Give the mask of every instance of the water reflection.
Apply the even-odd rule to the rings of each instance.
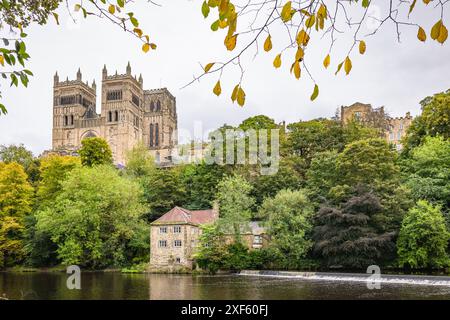
[[[171,299],[175,300],[188,299],[304,299],[450,299],[450,287],[425,285],[397,284],[383,284],[381,290],[369,290],[364,283],[336,281],[305,280],[299,279],[282,279],[237,276],[233,275],[217,276],[200,276],[178,275],[101,273],[94,273],[84,272],[81,277],[81,290],[69,290],[66,286],[67,275],[63,273],[0,273],[0,295],[4,294],[11,299]]]

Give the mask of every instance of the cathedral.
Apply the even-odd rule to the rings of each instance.
[[[128,63],[125,74],[117,74],[109,75],[105,65],[102,72],[101,95],[101,110],[99,115],[97,111],[96,102],[96,84],[94,80],[90,86],[88,82],[83,82],[80,68],[78,71],[75,80],[60,81],[57,72],[54,76],[53,121],[52,140],[52,146],[53,152],[76,155],[83,139],[89,137],[101,137],[107,141],[112,151],[115,165],[125,165],[127,151],[139,142],[143,142],[155,158],[156,162],[162,164],[171,162],[171,155],[177,144],[177,119],[176,98],[165,88],[144,90],[142,76],[132,76],[130,63]]]

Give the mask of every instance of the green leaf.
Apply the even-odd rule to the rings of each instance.
[[[210,9],[206,1],[204,1],[202,5],[202,6],[201,10],[204,17],[205,18],[207,18],[210,12]]]
[[[315,84],[313,92],[310,98],[311,100],[312,101],[313,101],[318,97],[319,93],[319,88],[317,84]]]

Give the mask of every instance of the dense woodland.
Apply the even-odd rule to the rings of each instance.
[[[404,148],[400,153],[380,137],[380,130],[354,123],[342,127],[340,120],[320,119],[291,123],[284,128],[268,117],[262,115],[248,118],[238,126],[241,130],[280,128],[280,167],[275,175],[260,175],[260,165],[185,164],[163,169],[158,168],[142,144],[129,151],[126,169],[118,169],[113,165],[111,152],[106,142],[99,138],[85,139],[77,157],[52,155],[37,158],[22,145],[0,146],[0,268],[61,266],[75,264],[87,269],[122,268],[143,269],[149,260],[149,223],[176,205],[191,209],[211,208],[214,200],[220,205],[220,218],[217,224],[205,226],[196,260],[199,266],[212,272],[222,269],[236,270],[245,268],[272,269],[315,269],[324,268],[364,269],[373,264],[393,268],[444,268],[449,265],[450,211],[450,91],[425,98],[421,103],[423,112],[413,122],[404,141]],[[247,226],[249,220],[258,220],[264,225],[271,240],[267,248],[249,251],[240,241],[239,231]],[[233,232],[236,240],[229,245],[220,240],[225,232]]]

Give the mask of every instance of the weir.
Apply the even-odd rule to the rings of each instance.
[[[344,273],[322,272],[308,272],[286,271],[260,270],[243,270],[236,274],[240,276],[269,277],[276,278],[284,278],[304,280],[326,281],[345,282],[372,282],[376,281],[380,283],[389,284],[425,285],[430,286],[446,286],[450,287],[450,276],[402,275],[397,275],[381,274],[378,279],[370,278],[374,274],[360,273]]]

